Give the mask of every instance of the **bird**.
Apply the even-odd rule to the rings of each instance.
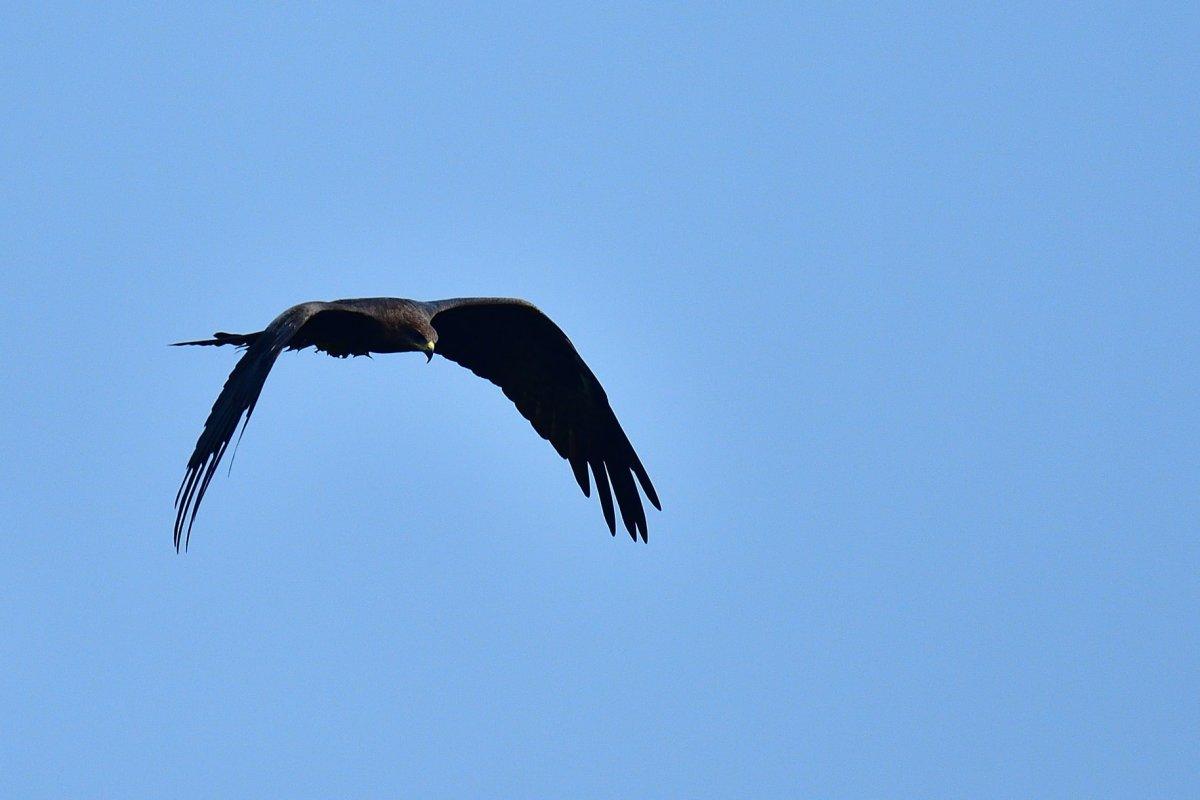
[[[532,427],[568,463],[584,495],[590,497],[590,470],[608,530],[616,536],[614,496],[627,532],[634,541],[648,541],[646,515],[637,486],[656,509],[663,509],[651,480],[612,409],[603,387],[561,328],[533,304],[518,298],[480,297],[426,301],[383,297],[304,302],[286,309],[260,331],[243,334],[216,332],[211,339],[177,342],[171,346],[235,346],[243,351],[212,407],[190,457],[175,500],[174,547],[186,550],[201,502],[240,422],[239,443],[272,367],[280,353],[312,347],[333,357],[412,352],[423,353],[430,362],[437,353],[498,386]]]

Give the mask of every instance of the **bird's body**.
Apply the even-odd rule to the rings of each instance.
[[[656,509],[661,507],[652,483],[612,411],[603,388],[560,328],[528,301],[505,298],[464,298],[427,302],[393,298],[366,298],[298,304],[284,311],[262,331],[246,334],[215,333],[212,339],[177,343],[181,345],[234,345],[246,348],[212,408],[189,462],[176,500],[175,547],[187,542],[202,497],[240,421],[244,430],[273,363],[282,351],[313,347],[335,357],[422,351],[430,360],[436,352],[498,385],[543,438],[569,463],[584,495],[590,495],[589,469],[594,480],[608,527],[615,534],[614,494],[626,528],[634,539],[647,537],[645,514],[634,478]]]
[[[415,330],[425,335],[432,309],[425,304],[389,298],[367,298],[338,301],[323,307],[329,312],[310,321],[302,331],[307,339],[294,342],[289,349],[302,349],[310,344],[322,352],[341,357],[411,351],[411,343],[404,331]],[[365,316],[369,321],[357,328],[357,336],[347,340],[345,327],[334,312]]]

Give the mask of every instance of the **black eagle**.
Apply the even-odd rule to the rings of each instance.
[[[505,298],[464,298],[425,302],[394,298],[367,298],[297,304],[283,312],[262,331],[245,334],[215,333],[212,339],[175,343],[179,345],[234,345],[245,349],[214,404],[190,458],[175,503],[174,545],[186,548],[201,500],[240,422],[247,424],[271,368],[280,352],[312,347],[336,357],[403,352],[423,352],[430,361],[436,352],[499,386],[541,437],[549,441],[561,457],[567,460],[585,496],[590,496],[589,469],[594,479],[607,526],[615,536],[614,494],[626,528],[633,539],[648,540],[645,513],[635,481],[652,504],[661,511],[660,501],[647,473],[612,410],[602,386],[561,329],[529,301]]]

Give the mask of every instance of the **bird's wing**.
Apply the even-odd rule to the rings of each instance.
[[[562,458],[567,459],[585,496],[590,496],[588,470],[590,466],[607,524],[615,536],[616,526],[612,495],[616,497],[625,526],[632,537],[647,539],[646,518],[634,476],[651,503],[661,510],[659,499],[645,470],[611,408],[604,389],[561,329],[537,308],[524,300],[497,298],[474,298],[431,302],[432,325],[438,333],[437,352],[497,385],[543,438],[549,441]]]
[[[328,311],[327,316],[343,316],[354,313],[331,303],[310,302],[294,306],[283,312],[253,339],[230,374],[213,406],[191,456],[175,502],[177,512],[174,528],[174,542],[177,551],[182,543],[186,547],[200,503],[240,421],[248,423],[267,377],[278,355],[288,347],[297,348],[313,344],[305,334],[297,336],[308,322]],[[370,322],[366,315],[354,314]]]

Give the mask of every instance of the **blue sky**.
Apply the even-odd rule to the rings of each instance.
[[[1186,4],[1073,6],[695,5],[534,6],[6,6],[0,21],[4,380],[0,502],[0,791],[10,797],[1180,797],[1195,789],[1200,752],[1199,416],[1197,412],[1197,9]],[[215,480],[185,556],[171,548],[172,497],[197,434],[236,354],[164,346],[219,330],[256,330],[295,301],[371,295],[434,298],[484,293],[533,299],[570,334],[601,380],[664,499],[645,546],[607,535],[597,504],[580,496],[568,469],[493,387],[445,360],[398,356],[340,362],[307,351],[280,359],[229,475]]]

